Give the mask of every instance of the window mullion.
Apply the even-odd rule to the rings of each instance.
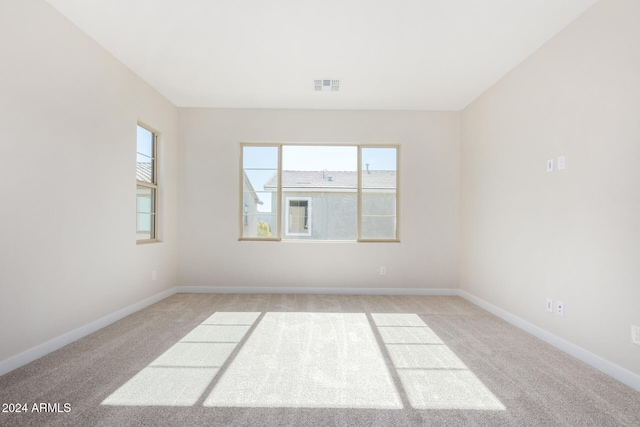
[[[358,144],[357,157],[357,189],[356,218],[357,222],[356,229],[356,240],[359,241],[361,240],[361,232],[362,222],[361,218],[362,208],[362,159],[362,147]]]
[[[282,176],[282,144],[278,144],[278,166],[277,175],[278,173],[277,182],[277,205],[278,203],[277,212],[277,223],[279,224],[278,229],[278,234],[277,239],[280,240],[282,239],[283,210],[282,187],[283,189]]]

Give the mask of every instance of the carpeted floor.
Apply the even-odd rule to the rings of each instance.
[[[464,426],[640,426],[640,393],[550,346],[458,297],[287,295],[237,295],[177,294],[0,378],[0,404],[19,404],[24,413],[0,412],[0,426],[342,426],[396,426],[429,425]]]

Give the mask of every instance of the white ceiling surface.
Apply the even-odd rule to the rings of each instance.
[[[420,110],[461,110],[598,0],[271,0],[46,0],[137,74],[179,107]],[[314,92],[313,79],[340,79],[340,90],[336,92]]]

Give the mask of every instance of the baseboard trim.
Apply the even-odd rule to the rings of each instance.
[[[458,290],[459,296],[519,328],[531,334],[566,353],[580,360],[636,390],[640,392],[640,376],[617,365],[541,328],[527,321],[462,290]]]
[[[437,289],[415,288],[333,288],[329,287],[309,288],[275,287],[226,287],[204,286],[178,286],[176,293],[208,293],[231,294],[299,294],[320,295],[324,294],[331,295],[397,295],[401,296],[405,295],[410,296],[459,296],[458,289]]]
[[[145,299],[87,324],[43,343],[0,362],[0,376],[4,375],[44,356],[90,334],[142,309],[147,307],[176,293],[176,287],[170,289]]]
[[[300,288],[278,287],[224,287],[202,286],[179,286],[167,290],[105,316],[79,328],[59,336],[0,362],[0,376],[4,375],[111,324],[125,317],[177,293],[260,294],[358,295],[439,296],[459,296],[504,320],[584,362],[636,390],[640,392],[640,376],[598,356],[525,320],[460,289],[391,288]]]

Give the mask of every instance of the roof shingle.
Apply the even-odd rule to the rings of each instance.
[[[286,170],[282,172],[282,188],[332,188],[357,189],[357,171],[290,171]],[[396,187],[396,171],[378,170],[362,171],[362,188],[388,189],[392,189]],[[274,174],[265,184],[264,188],[271,191],[275,190],[277,181],[277,174]]]

